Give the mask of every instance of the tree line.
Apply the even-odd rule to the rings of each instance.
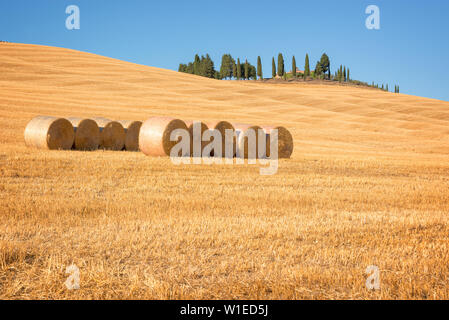
[[[208,54],[200,57],[197,53],[193,61],[186,64],[180,64],[178,70],[180,72],[188,73],[210,78],[221,79],[252,80],[263,80],[263,74],[261,57],[257,56],[257,66],[253,66],[246,58],[242,63],[238,57],[236,61],[231,54],[225,54],[222,56],[220,69],[216,71],[214,63]],[[304,62],[304,70],[301,72],[297,72],[296,56],[292,56],[291,68],[292,72],[286,72],[285,67],[285,63],[283,54],[279,53],[277,59],[277,65],[274,56],[272,59],[272,70],[271,74],[272,78],[279,78],[284,80],[301,78],[304,79],[319,79],[343,82],[350,82],[354,84],[367,86],[382,89],[388,91],[388,85],[380,87],[374,84],[370,85],[364,82],[350,79],[350,68],[344,65],[340,65],[332,76],[331,70],[331,64],[329,56],[324,52],[321,57],[316,63],[314,69],[310,68],[309,54],[306,54]],[[399,86],[395,85],[394,93],[399,93]]]

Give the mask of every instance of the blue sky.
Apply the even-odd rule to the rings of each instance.
[[[329,55],[333,69],[343,63],[351,69],[351,78],[369,82],[388,83],[391,89],[398,83],[402,93],[428,97],[449,101],[449,0],[377,0],[265,1],[222,1],[210,0],[206,1],[92,0],[15,0],[0,2],[0,39],[12,42],[29,43],[71,48],[147,65],[177,70],[179,63],[193,60],[194,54],[210,54],[218,70],[222,53],[230,53],[236,58],[247,59],[255,65],[258,54],[262,57],[264,76],[271,75],[271,58],[283,52],[287,67],[290,71],[292,54],[296,56],[297,65],[303,69],[305,53],[309,53],[313,67],[324,51]],[[372,3],[380,8],[380,30],[368,30],[365,26],[365,8]],[[67,15],[64,11],[68,5],[77,5],[81,12],[81,29],[69,31],[65,26]]]

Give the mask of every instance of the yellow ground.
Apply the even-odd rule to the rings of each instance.
[[[242,298],[295,299],[353,298],[357,299],[400,298],[449,298],[449,103],[441,101],[348,86],[304,83],[292,84],[270,84],[251,81],[217,81],[60,48],[1,43],[0,51],[0,298],[170,298]],[[142,153],[41,151],[25,148],[22,133],[28,121],[38,114],[60,116],[102,116],[114,119],[145,119],[154,115],[168,115],[186,119],[210,120],[221,119],[262,125],[279,124],[291,129],[296,144],[292,159],[281,161],[277,176],[259,176],[259,166],[192,165],[174,166],[168,158],[147,158]],[[365,270],[371,264],[380,268],[381,290],[373,292],[367,291]],[[81,290],[66,290],[66,267],[73,263],[80,267]]]

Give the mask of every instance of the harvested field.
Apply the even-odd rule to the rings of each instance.
[[[355,87],[309,83],[267,83],[251,81],[219,81],[125,62],[73,50],[31,45],[0,43],[0,288],[0,299],[105,299],[126,298],[149,299],[259,299],[339,299],[449,299],[449,102]],[[218,119],[267,126],[284,126],[293,135],[294,149],[290,159],[280,159],[277,175],[261,176],[257,165],[173,165],[169,158],[147,157],[142,152],[116,152],[100,150],[92,152],[56,151],[28,148],[23,137],[26,124],[38,114],[92,118],[99,115],[112,119],[147,119],[153,116],[168,116],[179,119],[198,119],[208,123]],[[80,269],[80,290],[67,290],[64,285],[68,276],[64,270],[74,262]],[[371,265],[380,267],[380,291],[367,291],[365,269]]]

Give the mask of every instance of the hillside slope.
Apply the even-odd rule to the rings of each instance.
[[[152,67],[143,66],[91,54],[66,49],[33,45],[0,43],[0,124],[3,129],[1,143],[22,143],[22,134],[27,121],[35,115],[44,114],[59,116],[92,116],[97,115],[119,119],[135,118],[143,120],[153,115],[169,115],[186,119],[221,119],[258,124],[281,124],[293,131],[296,145],[295,156],[299,153],[337,153],[390,154],[400,152],[402,156],[421,154],[449,154],[449,102],[383,92],[374,89],[301,83],[297,84],[269,84],[250,81],[219,81]]]

